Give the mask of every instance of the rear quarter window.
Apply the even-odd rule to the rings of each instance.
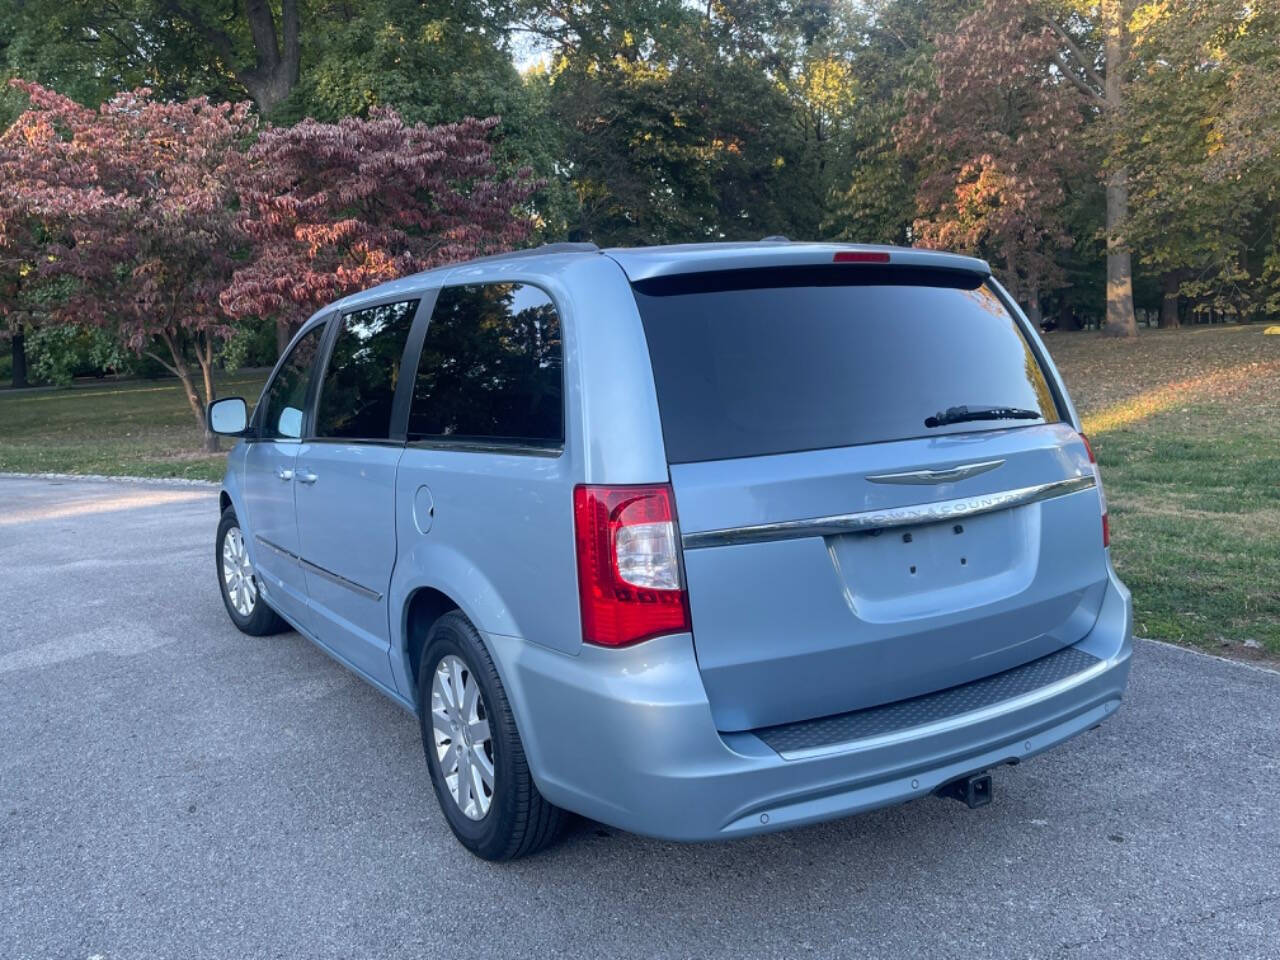
[[[1059,421],[1062,417],[1047,379],[1026,337],[992,288],[973,275],[939,271],[823,267],[684,275],[633,284],[649,347],[668,458],[673,463],[766,455]],[[1029,418],[925,426],[930,417],[959,405],[1019,408],[1033,412]]]
[[[469,441],[516,446],[562,447],[564,433],[561,321],[550,296],[536,286],[518,283],[489,283],[446,287],[439,293],[427,328],[413,392],[408,431],[410,441]]]

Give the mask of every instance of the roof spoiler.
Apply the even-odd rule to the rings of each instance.
[[[969,274],[976,279],[975,285],[992,274],[989,265],[982,259],[946,252],[887,246],[799,242],[775,240],[732,244],[694,244],[647,248],[611,249],[603,252],[618,262],[632,283],[672,275],[793,267],[813,267],[839,265],[844,269],[901,268]]]

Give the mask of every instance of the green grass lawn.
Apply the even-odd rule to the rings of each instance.
[[[223,475],[226,452],[212,455],[201,451],[202,438],[177,380],[123,382],[97,381],[57,390],[0,391],[0,471],[124,475],[219,480]],[[266,371],[248,371],[219,378],[218,396],[243,395],[254,403],[266,379]]]
[[[1136,344],[1117,344],[1095,334],[1052,334],[1046,339],[1074,397],[1100,462],[1111,521],[1113,562],[1134,595],[1137,633],[1241,657],[1280,659],[1280,336],[1263,336],[1261,326],[1143,332]]]
[[[1262,336],[1262,327],[1221,327],[1142,332],[1135,343],[1117,342],[1093,333],[1053,333],[1046,340],[1071,390],[1100,459],[1111,515],[1113,559],[1134,594],[1138,633],[1239,656],[1280,658],[1280,336]],[[220,479],[226,454],[205,455],[189,410],[174,380],[130,383],[94,382],[59,391],[0,392],[0,471],[80,473]],[[257,398],[265,372],[231,374],[219,384],[219,394]]]

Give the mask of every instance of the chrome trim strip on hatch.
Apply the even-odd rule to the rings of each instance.
[[[1024,694],[984,707],[931,722],[847,742],[785,751],[775,751],[785,760],[798,760],[839,753],[850,753],[897,745],[907,741],[955,731],[963,727],[979,723],[1038,704],[1064,693],[1098,677],[1119,665],[1124,656],[1117,655],[1106,660],[1102,660],[1080,672]]]
[[[989,461],[975,462],[944,469],[932,470],[928,469],[888,474],[867,475],[865,479],[869,482],[887,484],[930,484],[952,482],[985,473],[1002,465],[1006,460],[998,459]]]
[[[800,520],[752,525],[682,534],[684,550],[857,533],[947,521],[1044,501],[1094,487],[1096,478],[1090,473],[1045,483],[988,494],[890,508]]]

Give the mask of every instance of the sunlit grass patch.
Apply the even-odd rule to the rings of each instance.
[[[1116,429],[1187,404],[1217,397],[1231,398],[1240,390],[1257,384],[1259,380],[1280,377],[1280,361],[1248,363],[1181,380],[1144,391],[1128,399],[1093,413],[1081,415],[1085,434],[1096,434]]]

